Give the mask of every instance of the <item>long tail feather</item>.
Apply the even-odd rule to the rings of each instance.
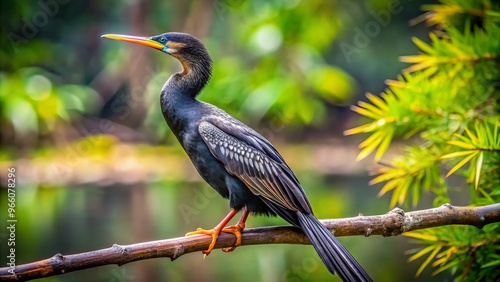
[[[308,237],[325,265],[331,273],[337,273],[342,280],[347,282],[362,281],[373,281],[370,277],[354,258],[336,238],[320,222],[314,215],[297,212],[299,223],[305,233]]]

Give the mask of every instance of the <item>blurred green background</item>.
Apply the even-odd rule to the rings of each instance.
[[[211,228],[229,211],[228,204],[201,180],[164,122],[159,106],[159,90],[169,76],[180,69],[179,63],[161,52],[99,38],[105,32],[148,36],[173,31],[192,33],[205,43],[215,62],[213,78],[199,99],[215,104],[254,127],[275,144],[301,181],[319,219],[386,213],[390,197],[377,198],[378,187],[369,187],[367,168],[373,163],[355,161],[360,136],[344,137],[341,132],[360,123],[348,107],[368,92],[377,93],[384,89],[384,80],[395,77],[405,65],[398,61],[398,56],[417,53],[417,49],[410,41],[414,35],[427,41],[427,28],[423,25],[409,26],[408,21],[422,14],[418,1],[380,1],[315,0],[309,1],[191,0],[82,1],[60,0],[18,1],[1,1],[0,102],[0,179],[5,187],[8,167],[15,167],[17,183],[16,208],[16,264],[47,258],[57,253],[71,254],[109,247],[114,243],[125,244],[182,236],[198,227]],[[311,246],[243,246],[229,255],[216,250],[204,260],[201,253],[185,255],[173,262],[163,259],[136,262],[121,267],[109,266],[71,273],[42,280],[43,281],[332,281],[331,277]],[[413,281],[419,263],[407,264],[404,252],[414,247],[404,237],[384,238],[373,236],[340,239],[376,281]],[[6,266],[6,231],[7,189],[1,189],[0,226],[1,267]],[[247,227],[286,224],[282,219],[259,217],[249,219]],[[449,280],[445,273],[429,279],[429,269],[420,280]],[[419,207],[431,207],[424,198]]]

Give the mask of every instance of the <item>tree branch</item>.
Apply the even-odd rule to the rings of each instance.
[[[94,267],[112,264],[122,265],[130,262],[153,258],[168,257],[174,260],[184,254],[206,250],[211,241],[211,237],[203,235],[184,237],[126,245],[114,245],[109,248],[77,254],[67,255],[57,254],[50,258],[17,266],[0,268],[0,280],[23,280],[47,277]],[[356,217],[337,219],[322,220],[323,224],[337,236],[371,235],[396,236],[408,231],[454,224],[472,225],[481,228],[487,224],[500,221],[500,204],[496,204],[479,207],[456,207],[446,204],[436,208],[405,213],[402,209],[396,208],[383,215],[367,216],[360,215]],[[310,244],[309,240],[299,228],[288,226],[267,227],[247,229],[243,231],[242,245],[275,244]],[[231,247],[236,241],[233,235],[223,233],[219,238],[215,248]]]

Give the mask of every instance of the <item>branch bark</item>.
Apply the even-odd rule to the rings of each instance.
[[[140,243],[128,245],[114,245],[109,248],[76,254],[67,255],[57,254],[50,258],[26,264],[18,265],[13,268],[5,267],[0,269],[0,280],[23,280],[42,278],[95,267],[112,264],[121,265],[135,261],[163,257],[169,257],[172,261],[184,254],[206,250],[211,241],[211,237],[203,235],[184,237]],[[396,236],[408,231],[455,224],[470,225],[480,228],[488,224],[500,221],[500,204],[477,207],[457,207],[447,204],[437,208],[410,212],[405,213],[402,209],[396,208],[383,215],[367,216],[360,215],[356,217],[337,219],[321,220],[324,225],[337,236],[371,235]],[[309,240],[299,228],[288,226],[276,226],[249,229],[243,230],[242,245],[275,244],[310,244]],[[232,246],[236,241],[233,235],[223,233],[219,238],[215,248],[223,248]]]

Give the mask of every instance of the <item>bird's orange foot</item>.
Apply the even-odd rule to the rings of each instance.
[[[216,243],[220,233],[221,233],[221,230],[217,228],[212,229],[208,230],[202,229],[203,228],[198,228],[196,231],[190,232],[185,235],[186,236],[198,235],[201,234],[208,235],[212,236],[212,241],[207,250],[202,251],[205,256],[209,255],[215,246]]]
[[[241,231],[245,228],[245,224],[240,224],[242,223],[235,225],[227,227],[226,227],[221,231],[227,233],[231,233],[235,235],[236,239],[236,240],[235,244],[231,247],[222,249],[223,252],[230,252],[234,251],[237,247],[241,245],[241,237],[242,239]]]
[[[186,236],[199,235],[199,234],[208,235],[212,236],[212,241],[207,250],[202,251],[205,256],[209,255],[214,248],[218,238],[221,232],[234,234],[236,238],[235,244],[231,247],[222,249],[222,251],[227,252],[231,252],[239,246],[241,245],[241,232],[245,226],[244,224],[235,225],[226,227],[221,230],[217,228],[207,230],[199,228],[195,231],[187,233]]]

